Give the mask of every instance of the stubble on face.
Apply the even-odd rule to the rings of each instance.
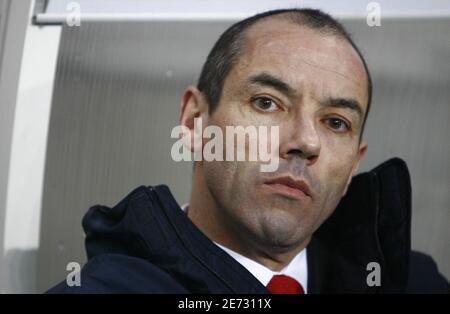
[[[356,159],[358,150],[358,140],[356,120],[353,132],[345,135],[335,135],[319,123],[318,117],[324,113],[316,105],[323,95],[340,93],[357,99],[364,104],[367,97],[366,76],[362,63],[350,44],[339,38],[322,34],[310,29],[274,19],[258,23],[247,30],[244,50],[237,65],[232,68],[224,83],[221,100],[215,111],[208,119],[209,125],[218,125],[224,132],[227,126],[280,126],[280,165],[276,173],[266,174],[260,173],[260,162],[224,161],[201,162],[199,166],[210,202],[209,207],[205,212],[208,216],[208,228],[214,240],[244,255],[276,268],[276,261],[288,260],[306,246],[312,234],[334,210],[341,198]],[[312,195],[301,200],[268,191],[264,183],[268,178],[287,175],[304,180],[310,187]],[[246,88],[246,79],[259,72],[270,73],[283,79],[300,91],[297,98],[292,99],[266,88]],[[249,98],[257,93],[273,96],[287,104],[285,112],[275,114],[258,112],[251,104]],[[288,156],[287,149],[310,139],[300,133],[312,133],[311,137],[320,142],[320,149],[314,162],[305,158]]]

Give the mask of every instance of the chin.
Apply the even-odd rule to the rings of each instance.
[[[309,237],[310,224],[307,222],[306,217],[302,217],[297,211],[297,215],[293,215],[292,212],[284,209],[270,209],[264,216],[260,221],[260,229],[267,240],[282,246],[289,246],[303,242],[305,238]]]

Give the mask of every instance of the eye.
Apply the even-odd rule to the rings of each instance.
[[[252,99],[252,101],[258,109],[269,112],[272,112],[280,109],[276,102],[271,99],[267,97],[256,97]]]
[[[342,119],[338,118],[330,118],[325,120],[328,127],[340,133],[342,133],[347,132],[350,128],[348,123]]]

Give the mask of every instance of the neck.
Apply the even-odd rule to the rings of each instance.
[[[240,230],[236,230],[236,226],[230,221],[228,215],[223,215],[224,211],[220,209],[210,192],[204,179],[201,162],[196,162],[194,169],[192,184],[192,188],[189,205],[188,216],[195,225],[211,240],[240,254],[257,262],[274,271],[279,271],[286,267],[289,263],[300,251],[304,249],[309,242],[310,238],[293,248],[285,249],[278,249],[264,246],[263,241],[251,240],[253,237]]]

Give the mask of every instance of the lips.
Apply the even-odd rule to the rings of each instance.
[[[288,176],[280,177],[274,178],[269,180],[264,183],[267,187],[276,192],[284,195],[291,198],[300,199],[304,199],[307,197],[311,198],[312,194],[310,189],[308,185],[305,181]]]

